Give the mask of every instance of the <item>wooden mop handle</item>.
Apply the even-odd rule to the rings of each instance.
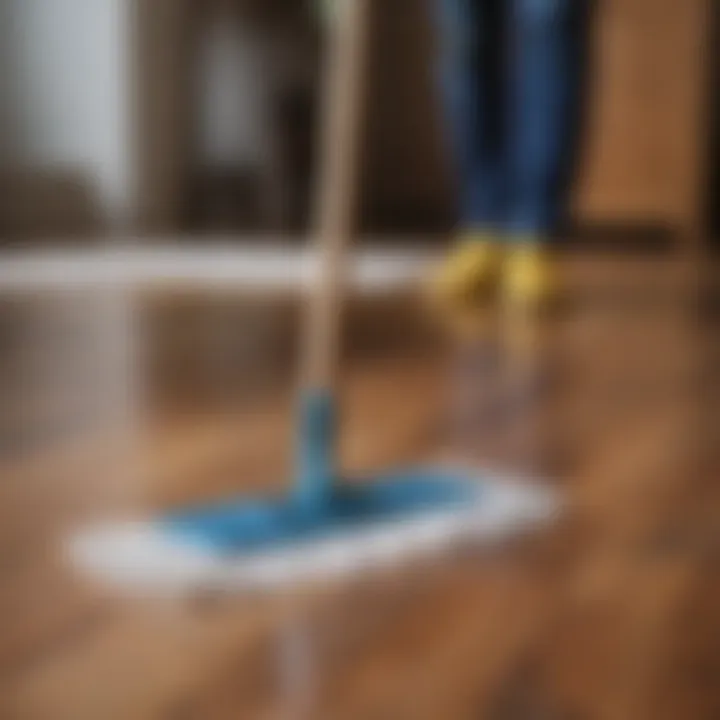
[[[330,389],[334,382],[339,349],[339,334],[344,276],[344,256],[355,228],[359,173],[359,161],[368,60],[371,0],[335,0],[337,5],[330,35],[329,50],[326,62],[323,116],[320,139],[321,157],[317,198],[318,235],[316,242],[319,268],[310,302],[305,351],[303,380],[305,387]]]

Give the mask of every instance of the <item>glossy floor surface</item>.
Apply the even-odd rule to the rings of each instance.
[[[720,464],[713,457],[714,398],[719,397],[717,323],[698,315],[692,281],[681,291],[664,289],[647,274],[645,286],[630,274],[629,293],[613,275],[598,300],[578,294],[571,310],[543,322],[530,355],[490,334],[485,339],[497,362],[476,367],[473,374],[416,351],[350,362],[343,378],[347,411],[341,454],[347,468],[366,469],[462,452],[476,461],[547,473],[568,498],[568,512],[555,528],[517,541],[350,583],[311,588],[278,597],[203,597],[184,602],[124,599],[76,576],[63,562],[59,541],[81,522],[103,516],[174,506],[235,491],[280,486],[288,468],[291,396],[281,390],[254,406],[206,413],[166,412],[155,415],[131,436],[81,438],[9,457],[0,468],[0,718],[11,720],[186,720],[297,718],[340,720],[593,720],[709,720],[720,717]]]

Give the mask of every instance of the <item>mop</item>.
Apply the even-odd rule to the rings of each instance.
[[[368,52],[370,0],[355,0],[342,4],[342,11],[336,16],[331,41],[319,203],[321,269],[311,300],[303,357],[299,403],[297,465],[292,489],[285,497],[242,497],[206,507],[196,507],[143,521],[125,522],[84,529],[71,539],[69,548],[73,563],[96,578],[117,587],[142,592],[258,591],[343,576],[445,552],[459,544],[494,540],[553,519],[559,504],[553,493],[535,484],[507,477],[485,475],[455,466],[419,467],[356,478],[337,478],[335,460],[337,417],[334,391],[345,253],[353,226],[362,104],[365,91]]]

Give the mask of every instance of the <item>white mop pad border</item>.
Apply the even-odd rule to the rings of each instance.
[[[478,482],[477,500],[459,508],[423,512],[409,518],[383,522],[346,530],[339,530],[328,537],[301,542],[288,546],[234,556],[223,556],[180,541],[154,521],[111,524],[85,529],[70,539],[67,549],[71,563],[82,572],[117,590],[146,595],[180,595],[210,592],[250,592],[280,589],[286,586],[338,579],[365,571],[387,567],[416,558],[431,557],[459,545],[496,542],[552,522],[560,512],[562,503],[557,493],[539,483],[495,477]]]

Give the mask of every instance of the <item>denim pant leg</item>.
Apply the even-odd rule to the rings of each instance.
[[[510,139],[508,147],[510,189],[508,231],[546,236],[554,232],[567,209],[569,171],[574,153],[578,133],[580,93],[585,40],[584,26],[587,19],[587,6],[584,0],[506,0],[511,4],[512,26],[509,104],[509,123]]]
[[[460,201],[460,220],[463,225],[474,227],[499,227],[504,222],[505,178],[502,145],[501,115],[504,107],[498,92],[501,86],[502,44],[500,21],[503,0],[432,0],[437,21],[439,50],[438,67],[440,88],[442,92],[447,144],[453,158]]]

